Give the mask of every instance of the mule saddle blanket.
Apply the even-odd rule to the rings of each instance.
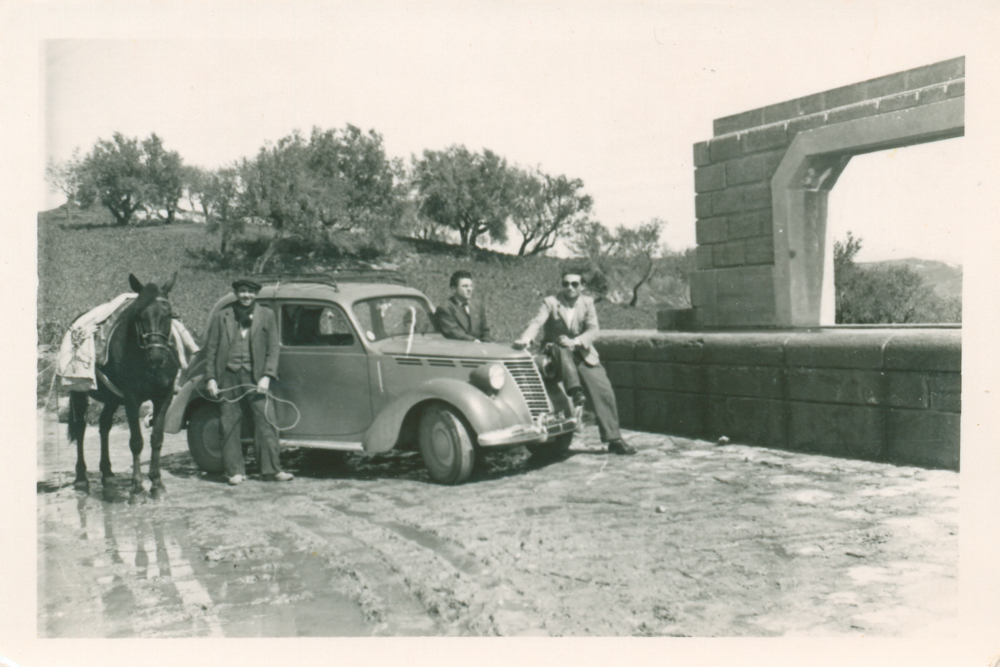
[[[61,387],[73,391],[89,391],[97,389],[97,375],[108,360],[109,343],[123,313],[138,295],[130,292],[120,295],[112,300],[89,311],[74,321],[63,338],[57,359],[57,372],[61,380]],[[184,367],[185,353],[185,339],[191,336],[178,320],[172,319],[172,342]],[[189,345],[196,351],[197,347],[192,340]]]

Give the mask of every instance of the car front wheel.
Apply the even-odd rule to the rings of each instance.
[[[220,412],[217,404],[211,403],[205,403],[196,408],[189,421],[187,429],[187,438],[190,453],[198,466],[203,470],[210,473],[219,473],[223,471],[221,430],[220,423]]]
[[[427,407],[420,421],[419,434],[419,446],[426,466],[433,480],[442,484],[457,484],[466,480],[471,474],[475,458],[475,451],[468,431],[458,414],[452,409],[444,405],[436,404]]]

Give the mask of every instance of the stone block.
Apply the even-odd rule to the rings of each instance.
[[[694,271],[689,274],[691,302],[694,307],[710,307],[714,305],[716,300],[716,284],[714,272],[706,271]]]
[[[679,363],[698,364],[703,360],[704,336],[697,334],[675,333],[665,333],[654,336],[648,336],[636,343],[635,350],[635,360],[641,364]]]
[[[787,146],[788,141],[785,124],[783,123],[777,123],[765,127],[748,131],[743,137],[744,147],[744,152],[753,152]]]
[[[742,149],[739,135],[734,134],[710,140],[709,145],[711,159],[713,163],[719,162],[737,157],[742,154]]]
[[[705,166],[711,163],[710,151],[707,140],[693,145],[693,160],[695,168]]]
[[[787,369],[787,400],[808,401],[835,404],[864,405],[876,406],[881,404],[883,378],[881,372],[856,369],[835,369],[813,368],[804,369],[795,367]]]
[[[728,222],[726,217],[713,217],[715,218],[699,219],[696,222],[696,240],[698,244],[717,243],[728,240],[729,236],[729,231]]]
[[[961,413],[961,398],[962,388],[961,375],[957,373],[947,373],[945,374],[931,374],[928,379],[928,389],[930,397],[930,408],[936,411]]]
[[[716,322],[714,326],[721,328],[742,328],[773,327],[776,323],[776,315],[773,302],[766,303],[760,300],[751,302],[744,298],[734,299],[720,298],[715,315]]]
[[[903,109],[912,107],[917,105],[919,101],[917,92],[910,92],[878,100],[880,113],[887,113]]]
[[[906,76],[905,71],[869,80],[865,82],[865,86],[867,99],[874,99],[896,94],[901,93],[907,90],[906,83]]]
[[[695,170],[695,189],[698,193],[721,189],[726,186],[726,164],[716,164],[711,166],[700,167]]]
[[[714,136],[720,136],[736,132],[763,124],[763,110],[758,108],[721,118],[713,121],[713,130]]]
[[[800,108],[800,99],[791,100],[767,106],[762,109],[763,113],[763,122],[760,124],[772,124],[788,120],[802,115]]]
[[[645,337],[632,334],[625,335],[604,332],[593,342],[603,363],[611,361],[631,361],[635,359],[635,349]]]
[[[733,443],[782,448],[787,444],[787,404],[780,400],[722,396],[709,396],[706,430],[706,437],[711,440],[715,440],[722,436],[728,437]]]
[[[882,369],[884,361],[883,347],[894,335],[891,331],[837,330],[825,330],[821,332],[799,332],[790,336],[786,345],[786,357],[790,366],[835,368]]]
[[[833,109],[854,104],[867,100],[867,93],[864,81],[846,86],[826,91],[823,92],[824,100],[824,109],[828,111]]]
[[[906,333],[900,332],[885,345],[885,368],[891,370],[940,371],[961,372],[961,330],[943,330]]]
[[[746,263],[749,265],[773,265],[775,262],[773,239],[773,235],[767,235],[746,239]]]
[[[772,204],[772,198],[770,182],[768,182],[751,185],[745,188],[744,193],[743,204],[744,210],[748,210],[764,208],[769,208]]]
[[[736,185],[760,181],[770,181],[784,154],[783,149],[749,156],[725,163],[726,171],[725,182],[729,185]]]
[[[785,366],[784,346],[789,334],[785,333],[716,333],[704,337],[704,363],[729,366]]]
[[[726,267],[741,266],[746,263],[746,249],[745,242],[741,240],[735,240],[722,243],[716,245],[713,255],[713,262],[715,267]]]
[[[769,299],[773,294],[773,286],[772,282],[773,268],[769,267],[744,267],[736,269],[731,269],[718,272],[717,277],[717,293],[722,296],[749,296],[762,295]]]
[[[636,362],[630,361],[622,361],[602,359],[602,365],[605,367],[607,375],[613,387],[617,388],[622,387],[635,387],[635,377],[634,377]]]
[[[827,116],[827,124],[833,124],[875,115],[879,112],[878,102],[874,101],[864,103],[837,109],[830,111]]]
[[[949,98],[946,85],[941,85],[923,89],[918,92],[918,100],[921,105],[926,104],[931,104],[937,102],[943,101]]]
[[[707,389],[710,394],[719,395],[770,398],[781,399],[784,394],[784,368],[776,366],[746,366],[708,365],[707,370]]]
[[[615,386],[614,390],[618,415],[620,424],[623,428],[634,429],[638,427],[636,420],[635,395],[635,389],[628,387],[619,387]]]
[[[684,308],[680,309],[661,309],[656,312],[657,322],[657,329],[660,331],[694,331],[699,328],[696,321],[694,308]]]
[[[874,407],[789,401],[790,422],[789,445],[792,450],[834,456],[880,461],[886,448],[885,433],[885,412],[883,408]]]
[[[705,193],[707,194],[698,194],[695,198],[695,210],[697,218],[707,218],[712,216],[712,207],[711,194]]]
[[[705,377],[706,367],[702,364],[661,362],[647,362],[638,364],[635,370],[635,388],[640,389],[652,389],[679,392],[705,393],[706,383]]]
[[[885,404],[891,407],[898,408],[923,409],[929,407],[928,379],[926,374],[919,372],[909,372],[887,371],[886,376],[886,395]]]
[[[815,128],[820,127],[826,124],[826,113],[819,113],[788,121],[786,133],[790,142],[797,133]]]
[[[965,76],[965,57],[959,57],[906,71],[906,88],[911,90],[966,77]]]
[[[696,266],[698,270],[705,270],[714,268],[713,259],[713,245],[699,245],[696,249]]]
[[[927,410],[913,410],[895,409],[888,412],[888,443],[884,457],[887,461],[902,465],[913,465],[959,471],[960,457],[960,414]]]
[[[697,438],[703,436],[707,409],[707,396],[703,394],[694,394],[652,390],[636,391],[636,419],[640,429],[653,432]]]
[[[965,81],[963,78],[962,80],[954,81],[948,84],[946,88],[948,98],[965,96]]]
[[[744,207],[743,188],[726,188],[726,189],[712,193],[712,202],[711,209],[713,215],[732,213],[742,211]]]
[[[728,238],[733,239],[752,237],[771,232],[771,220],[772,214],[771,209],[758,209],[758,210],[731,216],[728,219]]]

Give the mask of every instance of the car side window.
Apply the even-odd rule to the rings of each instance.
[[[343,311],[333,306],[321,306],[286,304],[282,306],[282,344],[289,347],[304,346],[350,346],[354,344],[354,336],[350,325]]]

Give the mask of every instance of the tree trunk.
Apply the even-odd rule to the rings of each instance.
[[[639,290],[643,284],[645,284],[651,277],[654,271],[654,264],[651,259],[649,268],[645,274],[634,287],[632,298],[629,303],[629,307],[634,307],[637,305]]]
[[[280,243],[285,237],[280,232],[276,232],[264,254],[259,257],[254,264],[252,269],[252,273],[257,274],[262,273],[264,269],[274,256]]]

